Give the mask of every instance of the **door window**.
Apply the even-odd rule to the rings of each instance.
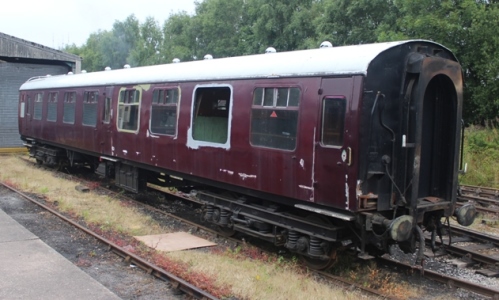
[[[321,144],[324,146],[342,146],[343,144],[344,129],[346,106],[346,99],[342,98],[324,98],[322,105],[322,121]]]

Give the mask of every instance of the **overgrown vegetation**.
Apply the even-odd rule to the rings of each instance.
[[[470,185],[499,188],[499,128],[488,122],[487,126],[471,126],[465,130],[464,155],[464,160],[468,165],[466,174],[460,176],[460,183]]]

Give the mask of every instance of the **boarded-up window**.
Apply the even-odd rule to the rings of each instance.
[[[139,115],[141,96],[141,91],[134,89],[124,89],[120,91],[118,110],[118,122],[117,126],[119,130],[128,131],[137,131],[139,127]]]
[[[194,140],[201,141],[224,144],[227,143],[229,134],[229,118],[231,91],[229,87],[204,87],[196,89],[193,113],[193,127],[192,136]]]
[[[341,146],[343,143],[343,138],[345,117],[346,107],[346,99],[342,98],[324,98],[322,108],[322,124],[321,141],[322,145],[327,146]]]
[[[251,134],[250,141],[252,145],[286,150],[294,150],[296,147],[296,142],[299,111],[298,110],[300,98],[300,89],[292,87],[284,87],[280,88],[256,88],[254,92],[251,121]]]
[[[58,93],[56,92],[50,92],[48,96],[48,104],[47,117],[47,121],[49,121],[53,122],[57,121],[57,101]]]
[[[83,111],[82,124],[87,126],[91,126],[95,127],[96,126],[97,118],[97,108],[99,92],[97,91],[85,91],[83,95]]]
[[[43,93],[39,93],[35,94],[35,99],[34,108],[33,119],[37,120],[41,120],[42,118],[43,99]]]
[[[74,124],[75,120],[75,112],[76,96],[76,92],[65,92],[64,96],[63,115],[63,122],[69,124]]]
[[[179,100],[179,88],[172,88],[170,89],[157,89],[153,91],[153,99],[151,109],[151,114],[150,129],[152,133],[159,134],[174,135],[176,134],[177,120],[177,107]]]

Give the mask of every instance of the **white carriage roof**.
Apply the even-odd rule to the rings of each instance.
[[[30,80],[22,85],[20,89],[25,90],[70,87],[141,84],[165,82],[204,81],[231,80],[255,78],[274,78],[305,76],[320,76],[358,74],[366,75],[369,65],[374,58],[387,49],[415,41],[403,41],[316,49],[244,56],[168,64],[124,69],[67,75],[49,76]]]

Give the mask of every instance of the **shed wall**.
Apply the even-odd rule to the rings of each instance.
[[[27,64],[25,63],[11,63],[0,61],[0,148],[15,147],[20,147],[22,144],[18,130],[18,120],[17,122],[18,111],[19,87],[30,78],[36,76],[43,76],[49,74],[62,74],[67,73],[67,67],[54,65]]]

